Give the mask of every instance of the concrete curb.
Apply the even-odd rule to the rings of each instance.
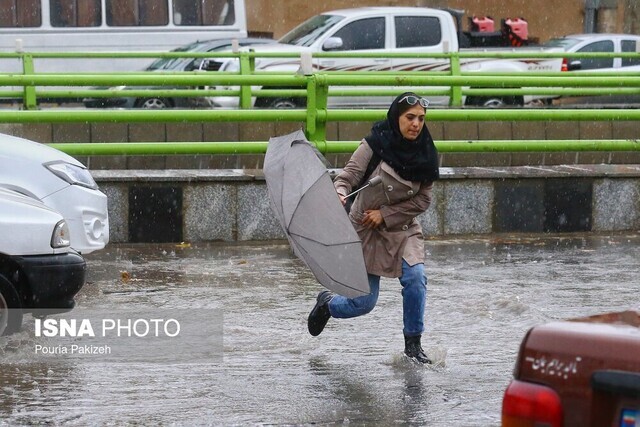
[[[505,232],[627,231],[640,229],[640,165],[560,165],[555,166],[487,167],[441,168],[441,180],[435,184],[433,206],[418,218],[427,236]],[[242,241],[284,239],[284,235],[270,209],[262,170],[221,169],[211,170],[100,170],[91,172],[109,200],[110,232],[112,242]]]

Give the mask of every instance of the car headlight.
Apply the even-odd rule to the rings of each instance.
[[[53,233],[51,239],[51,248],[57,248],[68,247],[70,244],[70,232],[67,224],[65,220],[61,220],[55,225]]]
[[[71,184],[78,185],[93,189],[97,189],[98,187],[95,181],[88,170],[82,167],[66,162],[54,162],[43,164],[47,169],[60,178]]]

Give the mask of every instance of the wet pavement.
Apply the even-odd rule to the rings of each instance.
[[[287,245],[280,243],[253,245],[150,245],[118,244],[88,256],[89,281],[77,299],[77,309],[156,310],[160,314],[180,310],[223,313],[223,357],[209,361],[193,361],[185,347],[181,363],[101,362],[97,360],[53,358],[46,363],[32,359],[33,348],[41,339],[34,336],[34,319],[27,315],[22,333],[0,339],[0,424],[137,425],[362,425],[499,426],[502,394],[511,377],[519,344],[528,327],[554,319],[640,308],[637,297],[640,262],[640,235],[497,236],[427,241],[427,268],[428,280],[427,320],[423,346],[436,363],[430,367],[417,366],[401,356],[403,347],[400,286],[396,279],[383,279],[378,307],[367,316],[348,320],[332,319],[320,337],[311,337],[306,330],[306,317],[320,288],[305,266],[292,256]]]

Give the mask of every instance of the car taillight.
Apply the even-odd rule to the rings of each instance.
[[[568,59],[563,57],[561,67],[561,72],[565,72],[568,71]]]
[[[502,413],[502,427],[561,427],[563,421],[562,408],[559,395],[551,388],[537,384],[513,380],[506,389],[503,400]]]

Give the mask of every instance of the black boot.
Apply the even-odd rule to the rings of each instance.
[[[323,330],[331,316],[329,310],[328,305],[329,301],[333,298],[333,294],[329,291],[323,291],[318,294],[316,304],[310,313],[308,319],[308,327],[309,333],[313,336],[318,336]]]
[[[432,362],[425,353],[421,346],[421,335],[415,336],[405,336],[405,354],[410,358],[420,363],[427,364],[431,364]]]

